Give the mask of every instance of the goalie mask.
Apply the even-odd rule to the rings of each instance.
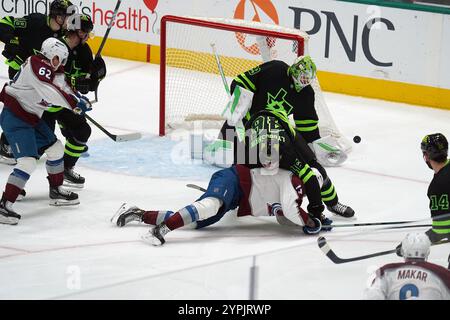
[[[314,79],[316,75],[316,66],[312,60],[310,56],[299,56],[295,61],[288,69],[288,75],[292,77],[296,91],[299,92],[305,87],[311,84]]]

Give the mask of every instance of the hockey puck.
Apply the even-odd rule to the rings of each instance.
[[[354,136],[353,139],[354,143],[360,143],[361,141],[361,137],[359,136]]]

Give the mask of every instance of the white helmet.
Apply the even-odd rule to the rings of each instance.
[[[427,235],[423,233],[408,233],[404,240],[402,242],[402,251],[404,259],[410,258],[427,260],[430,250],[431,243]]]
[[[58,66],[53,66],[56,70],[61,64],[65,65],[67,62],[69,54],[68,50],[65,44],[63,43],[59,40],[55,38],[52,37],[47,39],[42,43],[41,52],[42,56],[43,55],[52,62],[53,57],[58,56],[60,63]]]

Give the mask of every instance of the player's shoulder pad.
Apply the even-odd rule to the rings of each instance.
[[[41,81],[47,82],[51,83],[53,81],[55,73],[49,63],[46,59],[42,57],[37,55],[34,55],[29,58],[30,64],[32,71],[37,78]]]

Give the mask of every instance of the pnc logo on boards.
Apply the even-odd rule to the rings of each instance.
[[[273,23],[277,25],[279,24],[279,19],[277,11],[272,1],[268,0],[240,0],[235,10],[234,17],[235,19],[250,20],[245,17],[252,17],[250,21],[259,22],[268,22]],[[236,33],[236,37],[241,47],[247,52],[251,54],[258,55],[260,54],[258,43],[246,44],[247,35],[242,33]],[[271,20],[269,21],[262,21],[264,20]],[[273,45],[273,43],[268,45]]]

